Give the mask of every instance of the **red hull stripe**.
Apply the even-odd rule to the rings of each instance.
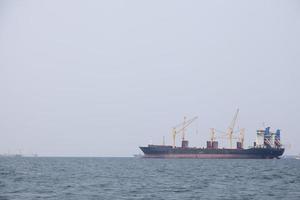
[[[223,158],[260,158],[266,158],[258,155],[244,154],[245,155],[237,154],[163,154],[151,155],[147,154],[143,157],[146,158],[204,158],[208,159]]]

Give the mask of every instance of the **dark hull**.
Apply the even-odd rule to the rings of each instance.
[[[206,158],[208,159],[213,158],[224,159],[222,158],[241,159],[266,159],[279,158],[284,152],[284,148],[260,148],[238,149],[218,149],[196,148],[172,148],[172,146],[149,145],[148,147],[139,147],[144,153],[144,158]]]

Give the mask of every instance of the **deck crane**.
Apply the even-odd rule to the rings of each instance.
[[[241,146],[243,149],[244,143],[245,130],[243,127],[240,131],[240,133],[239,138],[238,138],[242,146]]]
[[[186,117],[184,117],[184,122],[174,127],[173,127],[172,131],[173,143],[173,148],[175,148],[176,139],[176,135],[182,133],[182,141],[185,141],[185,129],[197,119],[198,118],[197,116],[189,120],[186,120]]]
[[[211,128],[210,131],[211,136],[210,139],[211,143],[217,139],[228,139],[228,134],[221,131],[219,131],[213,128]],[[244,141],[245,129],[243,128],[239,130],[240,134],[236,136],[232,135],[231,138],[232,139],[234,139],[240,142],[241,144],[242,149],[244,145]],[[223,133],[225,134],[216,136],[216,131],[218,131],[219,133]]]
[[[239,111],[239,109],[236,110],[238,111],[236,111],[232,121],[227,130],[227,134],[229,139],[230,144],[230,148],[232,148],[232,145],[233,133],[237,118]]]

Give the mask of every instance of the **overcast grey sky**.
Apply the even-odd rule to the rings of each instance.
[[[203,145],[209,136],[209,128],[214,127],[223,131],[228,127],[236,108],[240,108],[239,127],[246,127],[246,142],[249,146],[254,141],[256,129],[261,128],[263,121],[273,129],[282,128],[282,139],[285,144],[291,144],[291,148],[286,151],[291,154],[300,153],[300,93],[300,1],[274,0],[223,1],[219,0],[193,1],[159,0],[143,1],[7,1],[0,0],[0,153],[14,153],[20,150],[25,154],[37,153],[41,155],[92,156],[128,156],[140,152],[137,146],[163,142],[161,137],[166,136],[166,142],[171,143],[170,131],[172,126],[178,124],[184,116],[192,117],[198,114],[199,120],[191,128],[187,136],[192,146]]]

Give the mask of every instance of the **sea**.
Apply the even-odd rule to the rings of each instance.
[[[69,158],[61,157],[57,158],[51,157],[0,157],[0,200],[33,200],[37,199],[74,200],[96,199],[103,200],[132,200],[136,199],[151,200],[172,200],[215,199],[230,200],[253,199],[272,200],[277,199],[300,200],[300,160],[292,159],[252,160],[228,159],[221,160],[213,159],[206,160],[198,159],[154,159],[132,158]]]

